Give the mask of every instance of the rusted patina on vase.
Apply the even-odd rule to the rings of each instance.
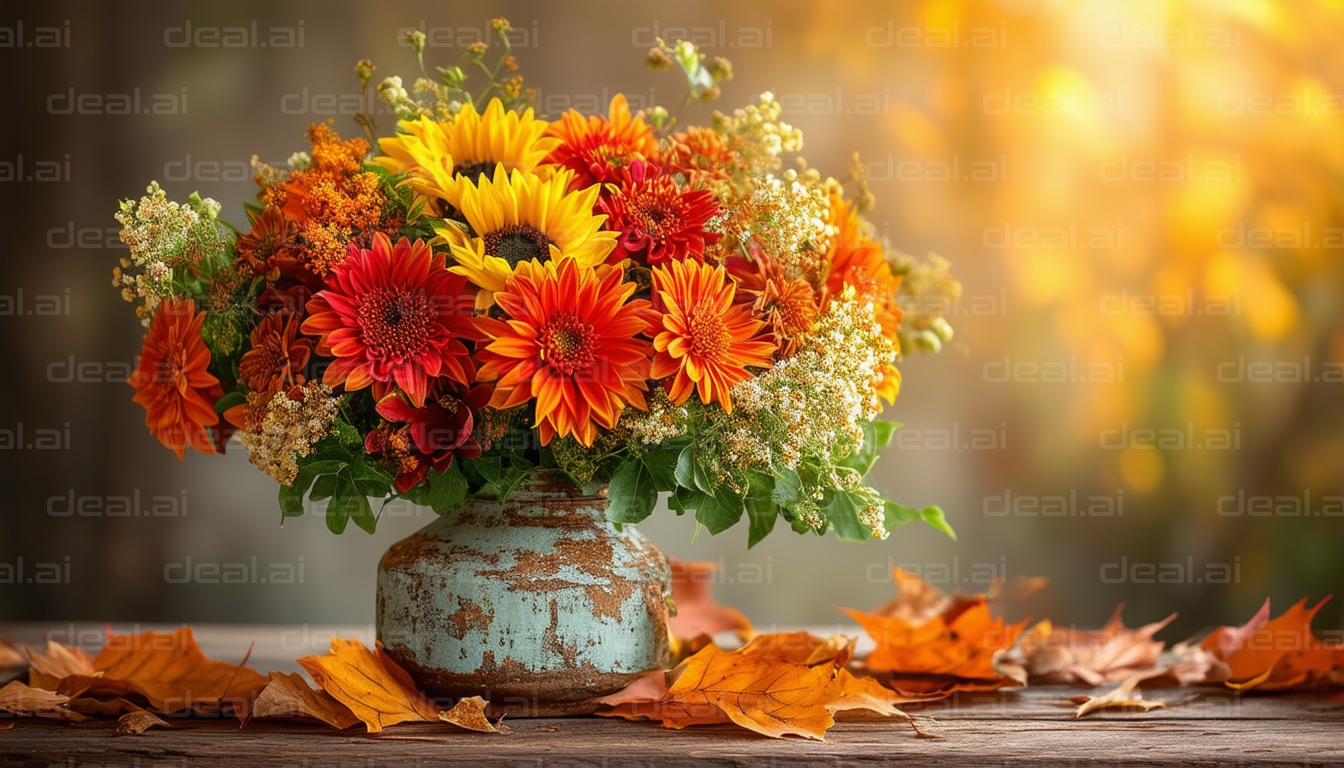
[[[480,695],[490,700],[492,712],[539,716],[588,713],[597,708],[587,700],[619,690],[647,671],[664,668],[669,656],[666,599],[670,576],[665,557],[631,525],[618,528],[605,519],[606,497],[583,495],[559,473],[538,469],[504,502],[473,500],[391,547],[379,563],[376,631],[389,652],[430,695],[448,697]]]

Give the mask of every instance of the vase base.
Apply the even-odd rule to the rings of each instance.
[[[417,685],[428,695],[435,698],[456,698],[480,696],[488,700],[487,714],[494,717],[552,717],[589,715],[602,707],[594,699],[620,691],[652,670],[630,673],[602,673],[589,666],[572,669],[535,673],[526,670],[508,658],[491,673],[462,674],[421,667],[407,654],[401,654],[391,647],[386,651],[409,673]]]

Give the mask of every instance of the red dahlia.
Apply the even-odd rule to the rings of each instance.
[[[471,319],[475,291],[466,288],[466,279],[446,271],[444,254],[433,254],[430,247],[418,239],[413,245],[404,237],[393,247],[389,239],[381,233],[374,236],[371,250],[351,246],[349,254],[326,279],[326,287],[307,304],[308,317],[301,326],[304,333],[320,337],[316,354],[334,358],[322,379],[327,386],[357,390],[376,382],[395,382],[417,408],[424,404],[431,379],[440,375],[465,385],[473,379],[474,369],[464,340],[477,336]]]
[[[398,493],[404,493],[425,479],[430,468],[441,473],[450,466],[455,455],[470,459],[479,456],[482,450],[474,435],[474,413],[487,405],[492,393],[490,385],[480,384],[470,388],[441,377],[430,382],[427,399],[423,407],[413,407],[401,393],[388,394],[377,404],[377,411],[388,423],[366,435],[365,448],[370,454],[382,457],[396,471],[395,486]]]
[[[705,231],[705,224],[721,211],[708,190],[686,190],[679,188],[671,177],[662,174],[656,166],[642,161],[636,161],[623,171],[619,189],[599,202],[599,210],[608,215],[607,228],[622,233],[608,261],[614,263],[626,258],[636,258],[652,266],[689,258],[701,260],[706,246],[716,244],[722,235]]]

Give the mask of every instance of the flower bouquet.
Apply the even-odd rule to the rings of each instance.
[[[897,425],[876,418],[900,389],[899,356],[904,349],[935,350],[952,335],[944,318],[925,309],[961,290],[941,259],[915,260],[882,243],[859,214],[873,205],[858,159],[845,180],[827,178],[802,162],[784,171],[784,157],[802,149],[802,133],[781,120],[781,106],[768,92],[748,106],[693,126],[658,105],[634,112],[619,94],[604,115],[565,114],[551,122],[537,115],[510,51],[508,22],[492,22],[500,43],[473,45],[461,63],[418,78],[409,92],[396,76],[374,84],[372,63],[357,64],[358,81],[398,117],[393,134],[378,138],[374,110],[356,117],[364,137],[342,139],[328,123],[309,126],[310,150],[293,154],[285,169],[254,161],[259,190],[244,231],[219,220],[220,204],[196,195],[173,203],[157,185],[116,214],[129,251],[113,278],[148,329],[132,384],[154,436],[182,457],[187,448],[214,455],[236,436],[255,465],[278,481],[282,515],[301,515],[307,501],[326,501],[325,521],[338,534],[351,522],[371,533],[379,517],[369,500],[406,499],[444,514],[475,498],[504,499],[536,468],[559,470],[578,488],[606,490],[608,520],[633,524],[652,513],[660,493],[715,534],[747,518],[752,546],[783,521],[795,530],[863,541],[919,518],[951,533],[936,506],[917,511],[885,499],[862,480]],[[732,67],[684,42],[658,43],[646,64],[682,72],[689,87],[681,112],[716,98]],[[424,35],[411,31],[405,40],[423,63]]]

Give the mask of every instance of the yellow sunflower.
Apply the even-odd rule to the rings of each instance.
[[[502,290],[517,264],[525,261],[573,258],[582,269],[601,265],[616,245],[617,232],[601,230],[607,216],[592,214],[600,188],[596,185],[577,192],[566,192],[574,174],[560,169],[548,180],[518,171],[506,172],[502,166],[496,166],[493,179],[481,178],[478,184],[461,184],[458,208],[474,236],[449,221],[435,231],[449,245],[456,264],[450,270],[464,276],[481,289],[476,302],[478,310],[494,304],[494,293]]]
[[[427,117],[398,122],[398,135],[380,139],[379,144],[384,156],[373,159],[374,163],[395,173],[410,172],[409,186],[428,201],[428,208],[437,216],[446,216],[448,206],[457,207],[461,186],[482,176],[490,177],[498,167],[531,174],[537,166],[561,141],[556,138],[542,138],[550,123],[535,119],[531,108],[523,112],[505,111],[499,99],[492,99],[482,115],[469,103],[464,105],[452,122],[438,122]]]

